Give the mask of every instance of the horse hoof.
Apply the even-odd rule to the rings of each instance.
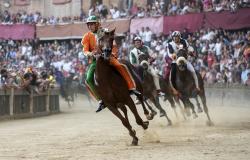
[[[150,122],[146,121],[144,122],[143,123],[143,128],[145,131],[148,127],[149,123]]]
[[[152,113],[150,114],[154,116],[158,114],[157,113],[156,111],[152,111],[154,112],[150,112]]]
[[[146,116],[147,120],[153,120],[154,116],[154,114],[150,113],[150,114]]]
[[[138,144],[138,140],[133,140],[131,144],[133,146],[137,146]]]
[[[164,112],[160,112],[160,117],[166,116],[165,115],[165,113]]]
[[[212,121],[208,121],[206,122],[207,126],[214,126],[214,123]]]
[[[151,115],[146,115],[147,120],[152,120],[154,117],[150,114]]]
[[[204,111],[200,108],[198,108],[197,112],[200,113],[202,113]]]

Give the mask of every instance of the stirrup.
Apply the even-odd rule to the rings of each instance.
[[[136,96],[140,96],[142,94],[140,92],[134,89],[130,90],[129,91],[130,96],[131,94],[135,94]]]

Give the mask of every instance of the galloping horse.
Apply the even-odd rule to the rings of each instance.
[[[175,82],[176,84],[176,88],[180,94],[180,99],[181,99],[183,103],[185,108],[189,107],[193,110],[192,111],[194,118],[198,117],[194,109],[194,106],[189,99],[192,98],[196,98],[199,94],[199,96],[201,99],[203,106],[203,108],[207,116],[208,120],[208,125],[213,125],[209,115],[208,110],[206,103],[206,99],[204,85],[201,75],[197,72],[196,72],[200,89],[199,93],[195,91],[195,85],[194,80],[192,76],[192,74],[187,68],[187,51],[184,49],[180,49],[177,54],[177,61],[176,78]]]
[[[138,125],[142,126],[143,129],[147,129],[149,124],[148,120],[144,122],[138,113],[135,105],[129,93],[127,85],[125,81],[115,68],[112,67],[109,63],[109,59],[111,55],[113,44],[114,38],[114,34],[115,30],[110,31],[104,31],[103,36],[99,37],[98,42],[98,49],[103,53],[95,58],[97,58],[97,62],[95,73],[95,85],[97,93],[104,102],[106,107],[116,116],[121,120],[123,125],[128,129],[129,133],[132,138],[132,145],[138,145],[138,139],[136,136],[136,132],[132,128],[130,124],[128,118],[126,105],[131,110],[135,118]],[[144,110],[144,114],[149,115],[149,113],[145,106],[143,102],[143,96],[138,97],[141,102]],[[142,91],[142,87],[140,87],[139,80],[134,77],[138,91]],[[118,109],[122,109],[121,110],[124,114],[123,116]],[[146,118],[150,119],[149,117]]]
[[[62,93],[63,93],[62,95],[65,99],[67,102],[69,107],[71,107],[72,106],[71,101],[72,103],[74,102],[75,94],[76,91],[75,86],[73,82],[73,78],[74,76],[75,75],[71,74],[67,77],[64,77],[64,79],[62,85]]]
[[[137,67],[142,67],[143,75],[142,73],[143,79],[143,84],[142,82],[143,88],[143,95],[144,95],[146,99],[145,101],[149,109],[154,112],[152,108],[147,102],[146,100],[149,99],[160,112],[160,117],[166,116],[164,117],[166,117],[168,121],[168,125],[171,125],[172,123],[168,116],[166,112],[162,107],[159,101],[159,97],[158,97],[156,88],[154,82],[153,77],[148,71],[148,67],[149,67],[147,62],[148,58],[149,57],[145,54],[140,54],[138,58],[139,62],[142,65],[140,66]],[[160,76],[160,85],[161,83],[162,79]],[[168,93],[164,92],[166,93],[164,94],[170,94]],[[141,63],[142,61],[142,64]],[[144,62],[146,63],[143,63]]]

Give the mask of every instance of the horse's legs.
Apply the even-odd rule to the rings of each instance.
[[[198,96],[195,96],[196,103],[198,108],[198,113],[204,112],[203,111],[200,105],[198,98]]]
[[[182,97],[180,97],[180,98],[183,103],[184,107],[184,111],[189,118],[191,115],[189,106],[186,98]]]
[[[195,111],[194,106],[190,100],[188,98],[187,100],[188,105],[192,110],[193,118],[197,118],[198,116]]]
[[[142,94],[141,96],[137,96],[137,97],[141,103],[144,113],[144,114],[148,120],[152,120],[154,116],[151,115],[153,114],[149,114],[149,112],[146,107],[144,102],[144,98]]]
[[[127,105],[133,114],[136,120],[136,122],[137,124],[142,126],[144,128],[142,129],[147,129],[149,124],[149,123],[148,121],[144,122],[143,121],[138,113],[138,112],[134,103],[131,97],[130,97],[127,102]]]
[[[210,116],[208,112],[208,107],[207,107],[205,94],[203,91],[202,93],[198,95],[200,96],[203,106],[204,112],[206,113],[208,120],[207,126],[208,125],[210,126],[214,124],[213,123],[211,120]]]
[[[128,129],[129,133],[129,135],[133,138],[132,143],[132,145],[138,145],[138,137],[137,139],[135,130],[132,129],[132,127],[129,122],[127,115],[127,111],[125,106],[120,106],[121,110],[124,112],[125,118],[124,118],[117,108],[112,107],[108,107],[111,112],[119,118],[124,126]]]
[[[157,113],[147,101],[146,99],[145,102],[145,103],[150,110],[151,111],[150,115],[152,119],[150,120],[152,120]]]
[[[165,97],[167,98],[171,106],[171,107],[174,111],[176,117],[178,118],[178,115],[176,111],[176,106],[174,101],[172,97],[170,96]]]
[[[181,105],[179,97],[175,96],[174,95],[174,99],[176,103],[179,107],[181,111],[182,115],[184,119],[185,120],[186,120],[185,111],[183,107]]]
[[[165,116],[166,117],[168,121],[168,125],[172,125],[172,123],[164,109],[162,108],[159,102],[159,98],[158,97],[154,98],[156,97],[151,97],[151,99],[150,99],[155,106],[160,110],[160,117]]]

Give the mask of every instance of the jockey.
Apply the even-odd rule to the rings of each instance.
[[[140,54],[146,54],[149,58],[150,60],[154,59],[152,57],[153,52],[152,51],[148,46],[144,45],[143,45],[141,37],[137,36],[133,39],[135,47],[130,51],[129,57],[130,63],[136,66],[136,65],[142,65],[143,63],[147,63],[148,67],[149,65],[148,69],[149,73],[153,76],[153,79],[157,92],[158,95],[162,96],[165,94],[161,92],[161,90],[159,80],[159,75],[158,75],[156,70],[151,66],[149,62],[145,61],[142,61],[141,64],[139,64],[139,59],[138,59]]]
[[[95,98],[99,101],[99,105],[97,110],[95,111],[97,112],[101,111],[105,107],[104,103],[100,98],[95,89],[94,80],[94,74],[96,66],[96,60],[93,55],[100,54],[100,52],[97,48],[97,39],[103,30],[101,27],[99,20],[96,16],[89,16],[87,20],[87,24],[88,28],[90,31],[84,34],[81,43],[83,47],[83,53],[87,56],[89,60],[91,60],[87,71],[86,82],[87,85],[89,89]],[[125,80],[127,82],[128,88],[130,94],[140,95],[141,93],[138,91],[136,89],[135,83],[130,73],[125,65],[120,63],[117,59],[118,50],[116,46],[114,45],[112,49],[112,55],[109,60],[110,64],[110,65],[114,66],[121,75]]]
[[[181,38],[181,33],[178,31],[174,31],[171,35],[171,40],[168,42],[167,46],[167,50],[168,56],[172,58],[171,70],[170,77],[170,86],[171,86],[174,93],[174,94],[178,94],[177,90],[176,90],[174,85],[173,87],[174,82],[176,78],[176,55],[178,51],[178,50],[183,48],[188,50],[188,52],[193,52],[193,48],[190,46],[186,40]],[[195,81],[195,84],[197,91],[201,91],[200,90],[198,82],[198,79],[195,71],[193,66],[192,65],[189,61],[185,61],[187,62],[187,69],[191,72],[193,77]]]

